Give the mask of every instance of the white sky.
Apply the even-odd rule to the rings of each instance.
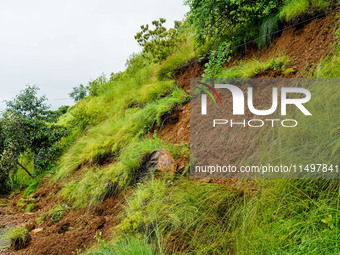
[[[73,87],[81,83],[86,84],[89,80],[94,79],[103,73],[109,76],[111,72],[117,72],[124,69],[125,61],[129,55],[140,50],[139,46],[133,37],[139,31],[142,24],[151,24],[151,21],[163,17],[167,19],[167,27],[173,26],[173,20],[182,20],[189,8],[183,5],[183,0],[128,0],[122,1],[108,0],[0,0],[0,112],[4,106],[3,100],[10,100],[27,84],[40,86],[40,94],[48,96],[49,102],[54,110],[62,105],[71,105],[73,100],[54,100],[67,97]]]

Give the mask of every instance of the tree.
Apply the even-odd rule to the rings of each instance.
[[[1,137],[0,142],[0,168],[2,179],[9,175],[12,170],[13,174],[20,165],[27,173],[31,175],[28,171],[25,166],[21,165],[18,160],[21,154],[25,152],[32,152],[34,165],[41,167],[47,167],[46,159],[50,159],[56,156],[56,152],[59,148],[56,144],[62,137],[67,135],[68,131],[65,127],[55,125],[57,118],[48,110],[49,106],[45,102],[47,97],[38,97],[37,94],[39,88],[35,86],[28,86],[23,90],[12,100],[7,102],[7,107],[1,119],[0,132]]]
[[[73,91],[70,93],[69,94],[70,97],[76,102],[77,102],[86,97],[88,93],[87,88],[82,84],[81,84],[77,87],[73,87]]]
[[[268,0],[218,0],[214,1],[208,0],[186,0],[185,3],[190,6],[190,11],[188,14],[188,18],[196,32],[196,41],[200,44],[204,44],[207,40],[211,40],[215,41],[219,38],[230,40],[234,37],[239,35],[240,40],[244,40],[244,38],[248,37],[257,32],[261,25],[263,18],[267,17],[278,12],[278,8],[282,5],[283,0],[276,1]]]
[[[94,80],[88,82],[88,86],[87,84],[86,88],[89,92],[90,95],[96,96],[98,93],[101,87],[108,81],[105,74],[103,72],[101,75]]]
[[[175,21],[175,27],[168,30],[163,25],[167,20],[163,18],[159,18],[161,19],[152,21],[152,25],[155,27],[151,30],[148,24],[141,26],[141,32],[139,32],[135,35],[135,39],[136,39],[140,46],[142,46],[145,53],[150,53],[152,57],[153,62],[159,63],[168,57],[176,48],[177,44],[179,44],[181,40],[178,34],[178,30],[181,25],[181,22]]]

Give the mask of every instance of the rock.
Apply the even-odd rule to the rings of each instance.
[[[41,232],[45,229],[41,228],[37,228],[31,231],[31,235],[33,236],[41,234]]]
[[[28,221],[30,222],[26,222],[19,225],[19,227],[21,227],[27,229],[29,231],[33,230],[35,228],[35,224],[34,221]]]
[[[150,156],[148,161],[145,166],[146,166],[147,171],[152,172],[158,172],[156,171],[163,172],[169,172],[173,175],[176,171],[177,165],[171,153],[164,149],[160,149],[160,150],[153,152]]]

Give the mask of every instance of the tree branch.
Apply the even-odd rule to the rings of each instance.
[[[33,178],[32,174],[21,164],[20,165],[19,161],[17,161],[17,164],[26,171],[28,175],[32,178]]]

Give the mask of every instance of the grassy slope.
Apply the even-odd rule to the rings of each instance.
[[[89,251],[89,254],[127,254],[123,252],[128,246],[130,250],[128,254],[162,254],[177,251],[190,254],[225,254],[233,251],[239,254],[317,254],[336,254],[339,250],[339,196],[339,182],[335,180],[257,180],[257,191],[255,195],[245,188],[244,194],[240,194],[226,187],[213,184],[194,183],[181,176],[178,180],[151,179],[137,186],[130,197],[121,223],[117,229],[117,237],[112,244],[103,243],[97,250]],[[59,123],[77,125],[72,135],[64,141],[69,145],[61,159],[54,176],[54,180],[69,178],[68,184],[63,187],[62,194],[64,199],[77,208],[90,204],[100,203],[110,192],[122,190],[133,183],[144,154],[160,148],[165,148],[172,152],[175,157],[188,153],[187,145],[176,145],[165,143],[158,139],[152,140],[144,136],[153,124],[160,124],[163,115],[188,99],[187,95],[166,75],[120,88],[111,88],[167,70],[187,62],[195,56],[191,42],[186,42],[181,49],[161,65],[150,65],[144,68],[125,73],[119,78],[104,85],[103,89],[110,89],[94,97],[86,98],[70,109]],[[270,143],[263,142],[262,137],[257,138],[264,149],[250,158],[254,163],[263,160],[275,163],[283,161],[274,155],[283,155],[287,158],[301,158],[303,154],[309,156],[303,159],[307,162],[312,158],[332,160],[338,152],[339,143],[338,132],[340,126],[336,111],[330,112],[331,116],[320,113],[317,117],[322,119],[319,126],[308,125],[292,135],[284,130],[279,130],[279,135],[267,134],[271,138]],[[266,62],[255,60],[221,72],[222,77],[249,77],[265,69],[277,68],[284,71],[288,60],[283,55]],[[333,52],[321,62],[314,75],[318,77],[339,77],[340,46],[336,44]],[[324,98],[335,97],[334,100],[316,101],[312,108],[335,109],[331,102],[337,102],[337,87],[322,91]],[[328,131],[322,133],[322,143],[312,145],[309,141],[318,141],[321,129]],[[284,10],[281,17],[288,20],[295,15]],[[71,174],[82,167],[81,174],[74,178]],[[110,163],[100,164],[110,157]],[[242,180],[239,185],[246,186]]]
[[[137,240],[143,240],[138,244],[143,246],[145,238],[154,248],[156,253],[161,254],[179,252],[185,254],[227,254],[233,252],[240,254],[339,254],[339,216],[340,188],[338,180],[308,179],[256,180],[257,191],[255,195],[245,187],[243,196],[222,185],[196,183],[182,178],[173,182],[160,179],[152,179],[138,186],[132,195],[127,199],[128,203],[121,222],[117,229],[122,240],[129,240],[133,243]],[[262,149],[250,157],[253,162],[284,163],[283,158],[300,160],[304,163],[318,161],[333,163],[338,159],[336,148],[340,124],[337,117],[339,105],[338,87],[332,85],[326,89],[315,86],[312,90],[313,95],[318,94],[320,100],[314,100],[309,107],[320,121],[320,126],[313,126],[306,122],[292,133],[280,128],[275,135],[271,131],[264,137],[271,137],[267,140],[257,136],[258,143],[263,144]],[[288,61],[284,55],[267,61],[251,60],[222,72],[220,77],[250,77],[261,71],[269,69],[277,69],[284,72]],[[339,70],[338,59],[339,46],[335,45],[333,52],[323,60],[314,72],[316,77],[338,77]],[[120,242],[116,243],[108,249],[106,243],[88,254],[112,254],[103,250],[107,249],[111,252],[121,249]],[[237,184],[246,187],[247,179]],[[296,118],[300,123],[304,120],[297,113]],[[322,100],[326,98],[333,100]]]

